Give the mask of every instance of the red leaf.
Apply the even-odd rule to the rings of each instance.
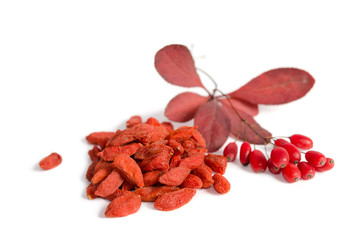
[[[252,116],[256,116],[258,113],[258,105],[242,100],[241,100],[234,98],[229,98],[236,110],[239,112],[239,111],[244,112]],[[228,99],[224,98],[225,99],[219,99],[219,101],[223,103],[228,105],[229,104]]]
[[[239,139],[245,140],[249,142],[255,144],[262,144],[266,143],[265,138],[268,138],[266,142],[269,142],[269,138],[273,135],[271,133],[264,129],[255,121],[253,117],[246,113],[238,110],[239,115],[245,120],[246,120],[247,124],[241,120],[232,108],[228,102],[222,102],[227,115],[231,122],[231,134],[235,137],[239,137]]]
[[[206,141],[207,148],[209,152],[214,152],[218,150],[225,142],[229,136],[231,127],[230,120],[227,115],[224,109],[220,105],[218,101],[214,99],[206,103],[199,108],[195,116],[194,121],[194,125],[199,127],[198,129],[205,139]]]
[[[156,69],[161,76],[168,82],[179,86],[188,87],[200,87],[204,88],[198,75],[196,71],[195,64],[190,52],[185,46],[181,45],[170,45],[163,48],[156,53],[155,60],[155,65]]]
[[[257,104],[281,104],[291,102],[304,96],[313,86],[315,81],[313,77],[306,71],[294,68],[280,68],[265,72],[252,80],[242,87],[235,91],[229,94],[232,97],[248,101]]]
[[[196,113],[197,109],[203,104],[207,102],[210,98],[211,97],[207,97],[201,96],[195,93],[189,92],[185,92],[178,95],[172,99],[171,100],[168,104],[165,110],[165,115],[172,121],[180,122],[184,122],[188,121],[192,119]]]

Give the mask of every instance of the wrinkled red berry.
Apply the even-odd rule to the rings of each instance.
[[[39,163],[40,168],[45,169],[43,170],[48,170],[52,169],[56,167],[62,163],[62,156],[57,153],[51,153],[51,154],[41,160]]]
[[[280,146],[286,150],[287,150],[289,157],[289,161],[295,164],[297,164],[301,159],[301,154],[297,147],[290,143],[286,143]]]
[[[234,161],[237,155],[238,147],[236,143],[234,142],[232,142],[228,144],[225,148],[223,152],[223,154],[227,159],[227,161]]]
[[[290,163],[287,166],[282,169],[282,174],[285,180],[291,183],[293,183],[299,181],[301,177],[301,173],[299,169],[296,164]]]
[[[286,149],[285,149],[281,147],[275,147],[271,152],[271,157],[270,157],[272,164],[278,168],[284,168],[289,162],[289,155]]]
[[[321,167],[315,167],[315,169],[316,171],[321,172],[327,171],[333,168],[334,167],[334,163],[335,163],[333,159],[331,158],[326,158],[326,163]]]
[[[312,165],[307,162],[301,162],[297,165],[301,173],[301,178],[305,180],[307,180],[312,179],[315,175],[315,169]]]
[[[290,137],[290,139],[291,143],[297,147],[304,150],[308,150],[312,148],[313,146],[313,142],[310,138],[300,134],[295,134]]]
[[[326,162],[326,157],[321,153],[317,151],[308,151],[305,155],[306,160],[313,166],[316,167],[322,167]]]
[[[251,147],[250,143],[245,141],[245,143],[244,141],[240,148],[240,161],[242,165],[247,166],[249,163],[249,156],[251,151]]]
[[[270,172],[274,174],[280,174],[280,173],[282,169],[275,166],[273,164],[271,161],[271,160],[270,158],[267,162],[267,165]]]
[[[259,150],[256,149],[252,151],[249,156],[250,165],[253,171],[257,173],[260,173],[265,172],[267,165],[267,161],[263,153]]]

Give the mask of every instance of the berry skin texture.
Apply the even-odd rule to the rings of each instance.
[[[159,210],[164,211],[169,211],[177,209],[183,206],[189,202],[190,202],[193,197],[196,193],[196,189],[184,188],[183,189],[177,190],[172,192],[166,193],[158,197],[154,203],[154,207]]]
[[[247,166],[249,163],[249,156],[251,151],[251,147],[250,143],[245,141],[245,143],[244,141],[240,148],[240,161],[243,166]]]
[[[275,147],[271,152],[271,157],[270,159],[273,165],[278,168],[284,168],[289,162],[289,156],[288,151],[281,147]]]
[[[313,146],[313,142],[310,138],[300,134],[295,134],[290,137],[290,139],[291,143],[297,147],[304,150],[308,150],[312,148]]]
[[[232,142],[228,144],[225,148],[223,152],[223,154],[227,159],[227,161],[234,161],[236,158],[238,150],[238,147],[236,143],[234,142]]]
[[[315,168],[307,162],[301,162],[297,165],[301,173],[301,178],[305,180],[308,180],[314,178],[315,174]]]
[[[110,204],[107,207],[105,211],[105,216],[108,217],[124,217],[135,213],[140,209],[141,205],[141,200],[139,196],[132,192],[128,191],[126,191],[119,196],[112,200]]]
[[[327,171],[333,168],[334,167],[334,163],[335,163],[333,159],[331,158],[326,158],[326,163],[321,167],[316,167],[315,170],[319,172],[322,172]]]
[[[289,161],[295,164],[299,163],[301,159],[301,154],[297,147],[290,143],[286,143],[280,146],[283,148],[288,151],[289,157]]]
[[[267,166],[267,162],[266,158],[263,153],[259,150],[256,149],[252,151],[249,156],[250,165],[252,169],[255,173],[260,173],[265,172]]]
[[[305,155],[306,160],[313,166],[316,167],[322,167],[326,162],[326,157],[321,153],[317,151],[308,151]]]
[[[274,174],[281,174],[279,173],[283,170],[282,169],[275,166],[273,164],[271,161],[271,160],[270,158],[267,162],[267,166],[270,172]]]
[[[62,156],[57,153],[51,153],[51,154],[41,160],[39,163],[40,168],[45,169],[43,170],[48,170],[52,169],[56,167],[62,163]]]
[[[289,182],[289,183],[293,183],[299,181],[301,177],[301,173],[299,169],[296,164],[290,163],[286,166],[286,167],[282,169],[282,174],[285,180]]]

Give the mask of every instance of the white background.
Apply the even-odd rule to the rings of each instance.
[[[331,237],[349,239],[361,239],[361,140],[360,111],[361,94],[362,18],[360,1],[105,1],[19,1],[0,1],[0,142],[1,150],[0,197],[1,239],[63,239],[67,237],[82,239],[298,239],[326,239]],[[162,212],[154,209],[152,204],[143,204],[138,213],[124,218],[108,219],[103,216],[108,202],[102,199],[88,200],[85,194],[87,183],[84,176],[90,161],[86,152],[92,147],[83,138],[93,131],[112,131],[125,126],[125,121],[132,115],[139,114],[145,119],[151,115],[165,121],[163,112],[168,101],[177,94],[187,90],[205,94],[201,89],[186,89],[168,84],[156,72],[153,63],[155,53],[164,46],[173,43],[183,44],[191,48],[197,66],[211,74],[224,92],[233,91],[264,71],[280,67],[295,67],[307,70],[316,78],[316,85],[303,99],[285,105],[273,106],[261,106],[257,121],[276,136],[300,133],[310,136],[314,141],[315,149],[336,160],[335,168],[329,172],[317,173],[313,180],[289,184],[279,177],[269,174],[256,174],[241,166],[239,162],[230,163],[225,175],[232,184],[231,191],[225,195],[217,195],[213,189],[199,191],[190,204],[171,212]],[[38,162],[54,150],[63,156],[63,162],[59,167],[49,171],[39,169]],[[201,76],[205,85],[211,89],[209,80]]]

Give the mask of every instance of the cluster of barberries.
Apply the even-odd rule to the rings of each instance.
[[[309,137],[299,134],[295,134],[286,138],[273,138],[273,143],[272,141],[273,148],[270,153],[270,157],[266,157],[268,153],[265,154],[260,150],[254,148],[253,151],[249,142],[244,141],[240,147],[239,157],[242,165],[247,166],[250,164],[252,170],[257,173],[265,172],[267,167],[271,173],[276,174],[282,173],[283,176],[286,181],[291,183],[299,181],[301,179],[308,180],[314,177],[316,171],[323,172],[332,169],[334,166],[334,160],[331,158],[327,158],[321,153],[317,151],[311,150],[313,146],[313,141]],[[236,159],[238,152],[238,146],[236,142],[231,142],[224,149],[223,154],[229,161],[233,161]],[[305,156],[305,161],[301,159],[303,153]],[[302,152],[299,150],[307,150],[307,152]]]

